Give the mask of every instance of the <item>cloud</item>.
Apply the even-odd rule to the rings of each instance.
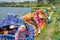
[[[28,1],[26,0],[0,0],[1,1],[12,2],[19,2]],[[30,1],[36,1],[34,0],[27,0]]]

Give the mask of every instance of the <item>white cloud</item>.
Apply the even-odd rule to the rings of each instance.
[[[13,2],[19,2],[28,1],[26,0],[0,0],[1,1]],[[27,0],[30,1],[36,1],[34,0]]]

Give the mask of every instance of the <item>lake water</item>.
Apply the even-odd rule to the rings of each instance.
[[[32,11],[32,9],[31,8],[27,8],[15,7],[0,7],[0,18],[1,18],[5,17],[8,13],[15,14],[20,14],[22,16]]]

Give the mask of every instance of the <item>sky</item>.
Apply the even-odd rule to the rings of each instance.
[[[0,0],[0,2],[4,1],[5,2],[21,2],[28,1],[26,0]],[[36,0],[27,0],[29,1],[34,1]]]

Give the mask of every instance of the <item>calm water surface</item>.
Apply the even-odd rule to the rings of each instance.
[[[31,8],[27,8],[15,7],[0,7],[0,18],[6,17],[5,16],[9,13],[17,14],[21,14],[21,16],[22,16],[32,11],[32,9]]]

